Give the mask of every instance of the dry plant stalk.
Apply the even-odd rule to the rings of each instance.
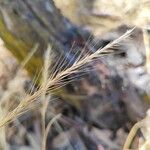
[[[139,128],[141,128],[143,124],[143,120],[139,122],[138,122],[134,125],[130,131],[130,132],[127,137],[127,138],[123,147],[123,150],[129,150],[129,149],[134,138]]]
[[[76,60],[74,64],[67,68],[66,68],[58,73],[56,71],[52,74],[48,80],[48,82],[43,86],[42,84],[38,91],[36,91],[33,95],[29,96],[28,96],[22,100],[20,102],[16,108],[12,111],[7,114],[0,119],[0,127],[3,127],[17,117],[29,110],[29,108],[28,107],[39,98],[41,97],[41,96],[45,91],[48,92],[52,93],[55,89],[65,85],[67,83],[63,81],[64,78],[72,74],[72,73],[76,73],[79,72],[79,69],[86,64],[104,55],[106,55],[111,54],[116,52],[116,50],[112,49],[110,48],[112,48],[127,38],[131,33],[134,29],[131,29],[117,39],[112,42],[108,44],[104,47],[99,49],[95,52],[91,54],[88,54],[83,57]],[[57,84],[57,88],[56,86]]]
[[[45,121],[46,117],[46,113],[49,102],[49,99],[47,99],[51,97],[47,96],[49,97],[46,97],[46,88],[45,91],[43,93],[42,98],[42,102],[41,115],[42,131],[42,144],[41,148],[42,150],[46,150],[46,142],[47,138],[46,133],[46,125],[45,123],[46,119]],[[43,74],[43,78],[42,83],[43,87],[46,86],[48,80],[49,72],[50,62],[50,58],[51,48],[49,44],[45,54],[44,61]]]
[[[47,139],[48,136],[48,134],[52,125],[55,122],[61,117],[61,114],[58,114],[50,120],[50,122],[48,124],[45,131],[45,140]],[[45,146],[46,146],[46,143],[45,143]],[[46,142],[46,141],[45,141]]]
[[[150,118],[149,116],[147,117],[146,117],[142,120],[138,122],[134,125],[130,131],[130,132],[127,137],[127,138],[123,147],[123,150],[129,150],[132,142],[133,142],[134,137],[135,137],[138,130],[139,129],[143,127],[145,127],[146,122],[149,122]]]
[[[43,91],[43,93],[41,98],[42,100],[41,115],[42,131],[42,141],[41,150],[46,150],[46,143],[49,131],[53,123],[57,121],[61,116],[61,114],[58,114],[54,116],[53,117],[46,126],[45,121],[46,123],[46,114],[50,98],[51,98],[51,95],[46,95],[46,88],[44,93]],[[44,61],[43,72],[42,78],[43,76],[42,85],[43,87],[46,86],[46,85],[48,81],[49,73],[49,69],[51,65],[51,56],[50,58],[51,54],[51,49],[52,49],[50,45],[48,45],[48,47],[45,53]]]
[[[144,40],[146,52],[146,65],[147,71],[150,75],[150,38],[148,34],[148,31],[146,31],[146,28],[143,33],[145,34],[143,34],[144,36]]]
[[[5,127],[1,127],[3,128],[0,128],[0,150],[7,150],[7,145],[6,138]],[[0,106],[0,118],[5,114],[5,110]]]

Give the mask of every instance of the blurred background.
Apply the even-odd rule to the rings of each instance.
[[[134,149],[146,150],[150,149],[150,114],[149,110],[150,98],[150,0],[113,0],[109,1],[103,0],[53,0],[56,7],[63,17],[75,27],[67,32],[61,32],[60,36],[63,37],[67,36],[62,45],[74,49],[83,49],[86,53],[86,50],[92,53],[118,38],[130,29],[134,28],[130,36],[122,42],[117,45],[114,49],[120,50],[121,52],[107,56],[103,56],[99,59],[94,61],[84,68],[82,68],[84,73],[81,77],[75,74],[75,79],[59,92],[53,95],[49,94],[44,94],[22,112],[20,116],[14,119],[7,125],[0,128],[0,150],[38,150],[42,149],[53,150],[122,150],[131,129],[135,123],[143,119],[145,120],[135,128],[140,128],[130,142],[131,143],[129,148]],[[0,20],[0,78],[0,117],[2,121],[8,113],[15,109],[22,100],[27,96],[31,96],[34,92],[38,90],[38,76],[39,72],[35,73],[37,62],[35,66],[30,61],[36,50],[33,48],[30,53],[20,60],[16,54],[10,50],[15,47],[10,46],[9,42],[14,42],[8,34],[10,41],[5,40],[2,24]],[[12,17],[8,17],[9,12],[5,11],[5,4],[0,3],[0,11],[4,19],[6,27],[11,28],[10,18],[16,20]],[[15,37],[19,37],[20,41],[27,41],[25,36],[26,26],[22,29],[19,24]],[[44,14],[42,8],[34,3],[39,3],[33,0],[33,4],[29,5],[39,9],[38,14],[41,19]],[[41,45],[40,49],[45,49],[47,56],[53,51],[53,46],[51,43],[50,53],[46,46]],[[56,59],[60,62],[71,53],[76,53],[66,51],[61,55],[62,59]],[[52,65],[55,64],[56,58],[49,56],[50,57],[40,56],[46,60],[52,60]],[[47,62],[44,60],[41,69],[44,73]],[[59,42],[62,38],[57,37],[55,41]],[[54,10],[47,4],[45,8]],[[34,70],[34,79],[32,73],[31,65]],[[11,6],[17,8],[16,3]],[[29,35],[35,41],[36,38]],[[48,34],[43,32],[44,37]],[[36,23],[31,21],[31,25]],[[21,51],[23,51],[23,47],[20,47]],[[41,56],[41,51],[37,53]],[[56,69],[60,68],[56,64]],[[78,35],[73,34],[77,31]],[[54,12],[52,18],[56,15]],[[32,20],[32,16],[28,17]],[[50,32],[54,38],[56,37]],[[84,46],[88,43],[88,47]],[[59,51],[55,53],[59,55]],[[57,23],[59,25],[59,18]],[[69,66],[72,59],[69,62]],[[70,79],[69,77],[66,82]]]

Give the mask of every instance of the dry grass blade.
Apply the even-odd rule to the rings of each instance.
[[[48,135],[48,134],[53,123],[57,121],[61,116],[61,114],[59,114],[54,117],[52,118],[54,119],[51,119],[46,128],[45,133],[45,139],[47,139]]]
[[[138,122],[134,125],[130,131],[130,133],[128,135],[124,145],[123,150],[129,150],[130,147],[133,141],[134,137],[135,137],[137,132],[140,128],[148,126],[149,128],[150,124],[150,116],[145,117],[143,120],[142,120]],[[146,141],[148,141],[147,139]]]
[[[148,31],[144,30],[143,34],[144,32],[143,36],[144,34],[144,38],[146,53],[146,64],[147,72],[150,73],[150,44],[149,40],[150,42],[150,38],[148,34]]]
[[[10,112],[5,116],[1,118],[0,123],[0,127],[2,127],[4,126],[20,115],[25,111],[23,110],[27,110],[28,106],[36,100],[42,95],[45,90],[49,90],[49,92],[51,92],[51,88],[56,87],[54,86],[58,84],[56,83],[62,83],[63,85],[63,79],[69,75],[70,75],[73,73],[77,73],[81,67],[97,58],[98,58],[104,55],[109,54],[115,53],[115,50],[108,50],[110,49],[118,44],[127,38],[131,33],[134,29],[128,31],[117,39],[107,45],[101,49],[99,49],[94,53],[87,55],[85,56],[87,57],[83,57],[75,62],[74,64],[62,71],[57,74],[53,78],[49,78],[47,83],[46,86],[41,86],[38,91],[36,91],[33,95],[29,96],[28,96],[24,99],[20,101],[19,105],[12,111]]]
[[[0,128],[0,150],[7,150],[7,144],[6,140],[5,127],[1,127],[3,128]],[[3,116],[4,112],[4,111],[0,105],[0,118]]]
[[[143,122],[144,121],[139,121],[141,122],[138,122],[134,125],[130,131],[130,133],[129,133],[124,145],[123,150],[129,150],[129,149],[134,138],[139,128],[142,126]]]
[[[20,70],[26,66],[26,65],[30,60],[34,54],[37,50],[39,46],[38,42],[37,44],[35,44],[33,48],[32,47],[31,51],[26,58],[22,61],[20,66],[22,66],[19,68]]]
[[[43,91],[42,100],[42,104],[41,113],[42,119],[41,117],[42,123],[42,145],[41,149],[44,150],[46,149],[46,139],[45,132],[45,128],[46,124],[45,126],[46,113],[49,101],[50,96],[46,97],[46,88],[44,92]],[[43,79],[42,81],[43,87],[46,86],[48,79],[49,74],[50,60],[51,47],[49,44],[46,52],[45,55],[45,57],[43,71]]]

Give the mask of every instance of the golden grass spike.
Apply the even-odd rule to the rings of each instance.
[[[29,96],[28,96],[22,100],[20,102],[16,108],[7,114],[5,116],[1,117],[0,122],[0,127],[2,127],[9,123],[10,122],[24,112],[31,104],[32,103],[38,99],[43,93],[44,92],[50,88],[56,85],[61,82],[63,85],[63,79],[69,75],[75,72],[78,72],[80,67],[81,67],[90,62],[94,60],[93,59],[100,57],[107,54],[105,53],[106,51],[108,55],[109,54],[111,54],[115,51],[107,51],[114,46],[127,38],[131,33],[134,29],[128,31],[117,39],[107,45],[101,49],[99,49],[94,53],[90,54],[85,57],[80,59],[74,64],[65,70],[64,70],[60,72],[53,78],[49,78],[47,84],[40,87],[38,91],[36,91],[33,95]],[[50,90],[49,92],[51,92]]]

